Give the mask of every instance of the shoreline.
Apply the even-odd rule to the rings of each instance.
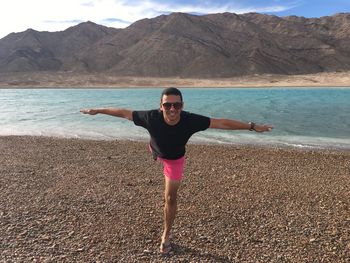
[[[0,89],[28,88],[76,88],[85,89],[92,88],[96,89],[133,88],[156,88],[172,86],[183,88],[275,88],[279,87],[284,88],[292,87],[317,88],[327,87],[350,88],[350,72],[333,72],[298,75],[277,75],[269,74],[244,76],[225,78],[208,79],[202,78],[181,78],[177,77],[169,78],[121,76],[115,76],[111,74],[95,73],[88,74],[86,73],[60,72],[24,72],[20,73],[0,73]]]
[[[160,163],[153,161],[147,150],[147,143],[118,141],[105,142],[76,139],[62,139],[42,137],[0,137],[0,202],[3,206],[0,212],[1,250],[0,259],[4,261],[26,261],[57,262],[88,261],[117,262],[121,261],[136,262],[144,261],[157,262],[165,260],[158,253],[162,222],[163,196],[163,177]],[[350,152],[328,152],[270,149],[215,145],[198,145],[190,144],[187,148],[185,175],[179,193],[178,212],[173,231],[175,252],[168,257],[169,261],[218,262],[303,262],[307,261],[346,262],[350,251],[349,231],[350,185]]]
[[[30,86],[22,87],[24,86],[12,87],[1,87],[0,85],[0,90],[9,90],[13,89],[24,90],[26,89],[31,90],[49,89],[64,90],[114,90],[137,89],[162,89],[168,87],[175,87],[183,89],[350,89],[350,85],[342,86],[305,86],[307,85],[299,86],[226,86],[219,86],[221,87],[211,86],[202,87],[200,86],[197,87],[191,86],[171,85],[165,86],[133,86],[127,87],[109,86],[103,87],[104,86],[93,87],[69,87],[71,86],[63,87],[53,87],[55,86],[49,87],[40,87]]]
[[[303,146],[295,146],[288,144],[276,143],[272,144],[266,143],[248,143],[230,142],[194,141],[188,141],[187,145],[201,146],[205,147],[207,146],[220,147],[218,146],[256,149],[281,150],[307,152],[313,151],[317,152],[336,153],[350,153],[350,148],[344,148],[332,146],[311,146],[307,145]],[[75,137],[63,137],[44,135],[22,135],[0,135],[0,138],[30,138],[60,140],[72,140],[92,142],[98,143],[99,142],[109,142],[136,143],[140,143],[149,144],[149,139],[125,138],[113,138],[106,139]]]

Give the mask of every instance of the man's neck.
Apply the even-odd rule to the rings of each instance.
[[[173,121],[169,120],[166,118],[164,118],[165,123],[171,126],[174,126],[179,123],[180,119],[175,120]]]

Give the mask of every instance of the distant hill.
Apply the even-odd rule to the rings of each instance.
[[[345,71],[350,70],[350,13],[341,13],[333,16],[309,19],[295,16],[281,17],[252,13],[239,15],[231,13],[214,14],[199,16],[181,13],[173,13],[150,19],[144,19],[136,22],[124,29],[109,28],[90,22],[86,22],[59,32],[40,32],[30,29],[20,33],[12,33],[0,40],[0,72],[29,72],[48,71],[95,72],[113,74],[117,76],[181,77],[209,78],[238,76],[254,74],[301,74],[322,72]]]

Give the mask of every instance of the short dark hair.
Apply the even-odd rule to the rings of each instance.
[[[183,101],[182,94],[180,90],[176,88],[172,87],[168,87],[170,88],[165,88],[161,94],[160,100],[162,103],[162,99],[164,95],[176,95],[180,96],[181,100],[181,102]]]

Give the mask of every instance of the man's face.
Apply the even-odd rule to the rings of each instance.
[[[178,123],[180,119],[180,114],[183,108],[183,102],[181,101],[181,97],[178,95],[163,95],[161,104],[159,109],[163,112],[163,116],[166,123],[170,125],[174,125]]]

